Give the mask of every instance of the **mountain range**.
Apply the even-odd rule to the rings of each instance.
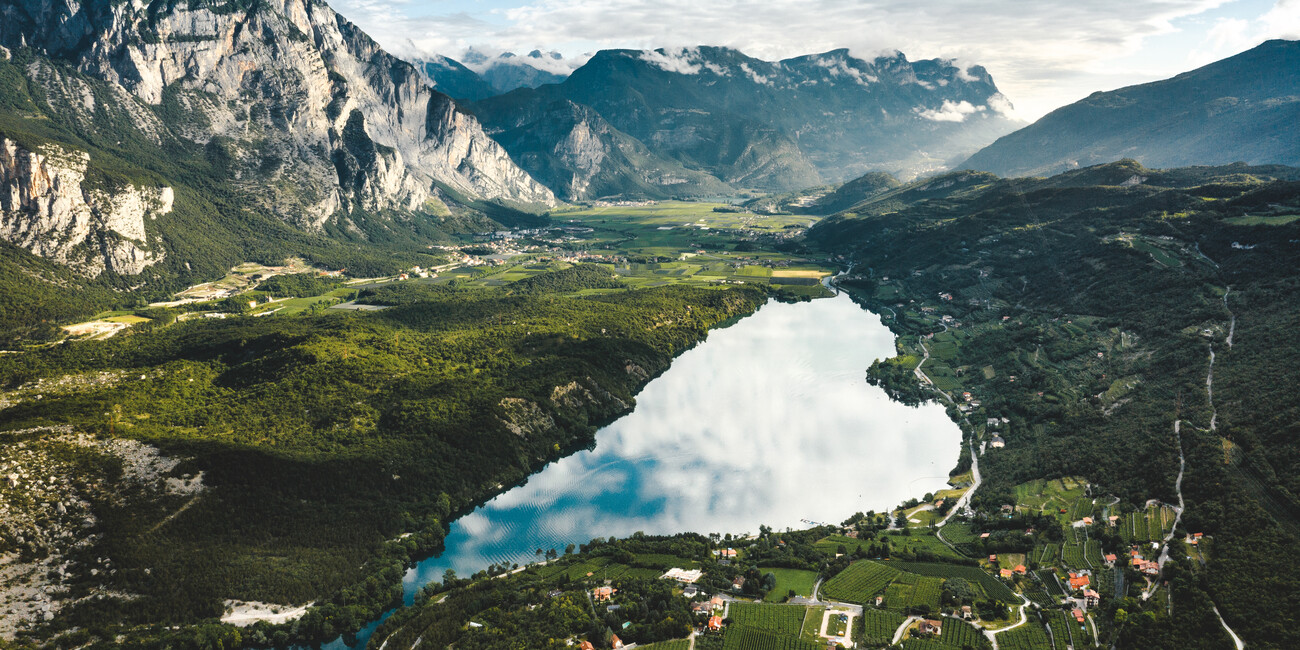
[[[8,240],[34,253],[84,268],[91,276],[105,270],[134,276],[182,244],[162,241],[151,221],[185,219],[181,203],[193,208],[192,190],[214,201],[211,185],[220,182],[244,209],[276,217],[300,233],[319,233],[332,228],[366,239],[368,230],[386,228],[383,218],[367,226],[371,216],[389,212],[445,211],[445,201],[488,201],[545,207],[556,203],[553,194],[520,169],[479,124],[448,97],[428,87],[414,67],[385,53],[375,42],[323,3],[312,0],[147,6],[101,0],[86,2],[26,0],[2,8],[0,42],[14,58],[7,72],[6,100],[32,99],[6,115],[0,173],[6,187],[2,229]],[[184,180],[180,171],[196,163],[207,167],[200,180]],[[185,238],[186,227],[172,233]]]
[[[1300,53],[1300,41],[1272,40],[1245,52],[1165,80],[1094,94],[1050,113],[1031,125],[1001,138],[967,160],[962,167],[993,172],[1005,176],[1045,176],[1070,169],[1131,158],[1153,168],[1238,163],[1300,165]]]
[[[901,53],[865,61],[842,49],[773,62],[762,61],[730,48],[701,47],[680,49],[600,51],[559,83],[523,88],[471,103],[470,108],[522,166],[567,200],[598,198],[602,191],[655,198],[706,194],[715,188],[785,190],[844,180],[870,170],[887,170],[905,178],[948,167],[987,142],[1019,125],[1009,114],[1011,107],[982,66],[964,68],[945,60],[910,61]],[[518,138],[508,134],[529,130],[539,119],[551,124],[546,137]],[[628,153],[641,158],[648,151],[649,171],[629,170],[624,163]],[[557,127],[576,111],[571,104],[592,110],[566,130]]]

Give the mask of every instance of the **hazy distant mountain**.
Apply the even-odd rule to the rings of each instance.
[[[498,94],[497,90],[477,73],[455,60],[439,55],[429,57],[412,61],[416,66],[429,80],[435,89],[456,99],[471,101],[476,101]]]
[[[535,88],[545,84],[558,83],[564,80],[571,68],[557,52],[544,53],[536,49],[523,56],[517,55],[512,52],[506,52],[493,56],[489,56],[477,50],[471,49],[464,54],[463,61],[466,66],[473,70],[499,94],[520,88]]]
[[[1050,175],[1061,171],[1129,157],[1153,167],[1223,164],[1238,161],[1260,164],[1300,165],[1300,65],[1300,41],[1273,40],[1237,55],[1163,81],[1092,94],[1083,100],[1053,111],[1032,125],[1004,137],[972,156],[963,166],[1009,176]]]
[[[683,197],[715,196],[733,191],[731,187],[705,172],[688,169],[677,161],[657,156],[638,140],[616,129],[592,108],[564,100],[535,102],[513,93],[494,100],[499,118],[486,125],[491,135],[507,149],[518,164],[536,178],[548,184],[561,196],[571,199],[587,199],[617,196],[656,199]]]
[[[886,170],[906,177],[944,168],[1018,125],[1005,114],[1011,107],[982,67],[963,69],[943,60],[909,62],[902,53],[869,61],[851,57],[845,49],[772,63],[726,48],[702,47],[682,50],[611,50],[599,52],[562,82],[478,101],[473,110],[494,131],[516,123],[510,113],[527,104],[547,105],[563,100],[590,107],[618,130],[638,140],[654,155],[709,174],[731,187],[785,190],[851,178],[873,170]],[[555,190],[560,179],[538,177]],[[516,158],[522,153],[506,146]]]

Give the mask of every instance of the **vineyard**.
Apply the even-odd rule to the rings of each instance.
[[[911,638],[903,641],[901,645],[904,650],[961,650],[961,646],[952,646],[939,640],[928,638]]]
[[[1167,506],[1153,506],[1142,512],[1132,512],[1122,519],[1119,533],[1126,542],[1133,543],[1140,543],[1160,540],[1172,529],[1175,513],[1172,508]]]
[[[1048,566],[1054,564],[1060,555],[1061,546],[1058,544],[1047,544],[1041,547],[1041,550],[1035,551],[1039,566]]]
[[[742,626],[734,626],[726,631],[723,650],[823,650],[822,644],[805,641],[795,636],[771,633]]]
[[[1090,540],[1086,542],[1085,551],[1085,557],[1093,569],[1101,569],[1105,563],[1100,542],[1096,540]]]
[[[989,598],[1008,603],[1020,602],[1019,600],[1006,584],[977,567],[962,565],[931,563],[898,563],[896,566],[903,571],[929,577],[948,578],[959,577],[979,586]]]
[[[1030,621],[997,636],[999,650],[1054,650],[1044,628],[1035,622]]]
[[[852,564],[822,586],[821,592],[826,598],[848,602],[863,603],[883,590],[900,572],[895,569],[872,561],[862,560]]]
[[[1030,601],[1042,607],[1051,607],[1058,604],[1058,599],[1052,597],[1045,591],[1039,582],[1035,581],[1033,582],[1027,582],[1024,594]]]
[[[733,602],[730,607],[729,617],[734,624],[748,628],[797,636],[800,632],[806,611],[804,607],[788,605],[774,605]]]
[[[939,639],[942,643],[955,648],[963,648],[967,646],[974,648],[990,648],[991,644],[980,629],[955,619],[945,619]]]
[[[646,646],[642,646],[642,650],[688,650],[692,647],[689,639],[679,639],[677,640],[663,641]]]
[[[1036,572],[1036,573],[1048,594],[1055,597],[1061,597],[1066,595],[1064,590],[1053,570],[1047,569]]]
[[[1062,549],[1062,560],[1065,565],[1072,569],[1085,569],[1090,568],[1085,558],[1084,544],[1065,544]]]
[[[955,545],[965,544],[974,542],[978,539],[978,535],[973,532],[969,523],[955,521],[946,525],[941,529],[944,538]]]
[[[1074,642],[1073,635],[1071,628],[1073,626],[1067,617],[1066,613],[1058,609],[1048,609],[1043,612],[1047,618],[1047,622],[1052,634],[1056,650],[1065,650],[1070,647],[1080,647]]]
[[[858,627],[860,636],[858,637],[864,646],[884,646],[890,643],[896,630],[904,622],[905,617],[895,613],[878,610],[867,609],[863,613]]]

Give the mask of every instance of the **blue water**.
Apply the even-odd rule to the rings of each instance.
[[[676,358],[669,370],[644,387],[633,412],[598,432],[595,448],[562,459],[451,524],[444,554],[421,562],[404,579],[405,601],[410,604],[418,590],[451,568],[464,578],[493,564],[537,561],[536,548],[558,550],[599,537],[687,532],[753,534],[762,523],[776,529],[809,527],[806,521],[837,523],[856,511],[885,510],[909,498],[942,488],[960,450],[960,431],[939,406],[908,407],[889,400],[883,391],[865,383],[865,371],[875,359],[894,355],[894,337],[876,316],[841,296],[796,304],[768,303],[754,315],[710,334],[706,342]],[[356,648],[363,647],[375,624],[363,630]],[[340,640],[327,647],[340,650],[349,647]]]

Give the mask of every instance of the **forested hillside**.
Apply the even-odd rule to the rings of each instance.
[[[1300,169],[1237,166],[1155,170],[1124,161],[1044,179],[1002,179],[962,171],[890,190],[812,228],[808,238],[854,262],[856,270],[846,283],[858,299],[888,314],[905,356],[873,366],[870,376],[901,399],[952,399],[985,446],[995,431],[983,427],[986,418],[1008,418],[1004,448],[986,448],[980,462],[985,481],[974,501],[987,507],[1016,502],[1014,486],[1035,479],[1085,475],[1098,491],[1140,503],[1148,498],[1187,505],[1176,538],[1193,531],[1214,537],[1206,563],[1175,562],[1164,573],[1174,596],[1169,608],[1125,599],[1109,605],[1128,612],[1115,620],[1124,647],[1211,647],[1219,638],[1211,602],[1251,647],[1284,648],[1297,644],[1294,616],[1300,589],[1287,567],[1300,549],[1294,401],[1287,396],[1299,381],[1291,329],[1297,319],[1300,249]],[[921,361],[934,386],[919,385],[914,370]],[[1180,451],[1187,461],[1180,495],[1176,489]]]
[[[616,285],[608,272],[577,267],[550,280],[544,274],[517,290],[438,287],[392,287],[363,296],[389,309],[291,318],[196,319],[167,326],[144,325],[110,339],[0,357],[6,445],[28,446],[90,465],[77,476],[88,485],[115,484],[122,470],[73,432],[147,442],[179,462],[151,483],[114,493],[83,487],[93,525],[65,541],[0,536],[4,551],[61,555],[72,596],[58,618],[33,632],[33,639],[59,634],[79,643],[125,634],[131,644],[157,638],[203,646],[201,627],[171,633],[165,626],[196,623],[222,615],[224,599],[318,604],[292,628],[294,639],[323,640],[354,629],[397,599],[403,562],[438,549],[448,519],[527,476],[543,464],[590,443],[597,427],[629,411],[640,388],[717,323],[750,313],[767,298],[763,291],[741,288],[718,290],[669,287],[570,299],[561,293]],[[187,489],[156,492],[156,485],[180,481]]]

